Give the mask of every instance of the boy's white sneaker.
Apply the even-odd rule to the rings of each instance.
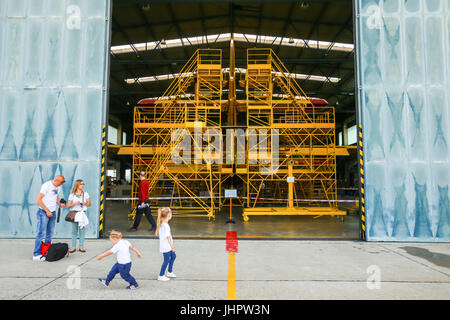
[[[168,281],[171,279],[165,276],[158,276],[158,279],[156,280],[161,281]]]
[[[169,278],[176,278],[176,275],[172,272],[168,272],[166,276]]]
[[[37,256],[33,256],[33,261],[41,261],[41,262],[46,260],[45,256],[39,255]]]

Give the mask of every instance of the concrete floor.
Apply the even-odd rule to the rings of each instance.
[[[239,251],[236,255],[236,296],[238,300],[348,299],[352,300],[379,299],[450,299],[450,244],[384,243],[372,243],[355,241],[257,240],[239,240]],[[33,239],[10,240],[6,239],[0,240],[2,259],[0,266],[0,299],[46,300],[79,299],[99,300],[110,299],[157,300],[165,299],[180,300],[225,300],[227,291],[228,255],[225,251],[225,240],[208,240],[174,239],[177,256],[174,268],[177,278],[164,283],[156,280],[163,258],[159,252],[157,239],[129,239],[142,253],[143,257],[139,260],[133,252],[132,273],[140,285],[140,289],[133,291],[125,290],[126,283],[117,276],[108,288],[102,286],[96,278],[105,277],[116,258],[111,256],[99,261],[95,259],[97,255],[109,249],[112,245],[108,239],[86,240],[86,253],[77,252],[57,262],[32,262]]]
[[[179,238],[224,238],[227,231],[232,230],[236,231],[241,239],[326,239],[355,240],[359,239],[359,217],[355,215],[346,215],[343,222],[336,217],[326,216],[317,217],[311,216],[250,216],[249,222],[244,222],[242,218],[242,207],[235,206],[233,212],[234,225],[225,223],[229,218],[229,207],[224,207],[221,213],[217,214],[215,221],[210,221],[204,217],[188,217],[174,216],[170,223],[173,235]],[[131,233],[127,231],[132,225],[127,216],[131,205],[121,201],[107,201],[105,209],[105,230],[118,229],[127,236],[134,237],[154,237],[154,232],[149,232],[150,225],[145,217],[142,218],[138,231]],[[157,215],[156,211],[152,211],[155,222]]]
[[[235,216],[236,224],[226,224],[227,214],[218,215],[214,223],[202,218],[187,218],[175,217],[171,223],[177,257],[174,268],[177,278],[164,283],[156,280],[162,261],[162,256],[159,252],[159,241],[148,230],[149,224],[144,218],[138,232],[124,235],[141,251],[143,257],[139,259],[132,253],[133,264],[132,273],[140,285],[140,289],[133,291],[125,290],[126,283],[118,275],[108,288],[103,287],[97,279],[105,276],[115,262],[115,257],[111,256],[99,261],[95,259],[97,255],[111,248],[109,239],[86,240],[86,253],[77,252],[57,262],[32,262],[33,239],[0,239],[2,262],[0,266],[0,299],[27,300],[114,300],[119,299],[146,300],[225,300],[227,296],[229,264],[225,240],[225,231],[234,230],[238,233],[239,251],[236,255],[235,278],[236,296],[237,300],[293,300],[312,299],[316,300],[437,299],[450,300],[450,244],[388,243],[377,243],[343,240],[347,237],[358,238],[358,217],[347,216],[343,223],[331,217],[253,217],[245,224],[237,212]],[[129,207],[124,204],[108,204],[106,215],[106,230],[117,228],[125,232],[131,223],[127,218]],[[339,240],[299,240],[304,238],[320,236]],[[56,239],[53,241],[70,243],[70,239]]]

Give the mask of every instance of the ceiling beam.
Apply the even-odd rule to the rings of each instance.
[[[338,32],[336,33],[332,42],[335,42],[339,37],[341,33],[345,30],[348,25],[353,23],[353,14],[351,14],[344,25],[340,28]],[[330,77],[332,76],[337,72],[342,69],[342,63],[340,63],[335,66],[333,70],[332,70],[325,76]],[[350,80],[354,79],[354,71],[353,69],[353,73],[347,76],[346,79],[341,79],[340,84],[339,82],[339,87],[341,87]],[[313,73],[318,67],[320,70],[320,64],[316,64],[310,71],[310,73]],[[346,55],[347,58],[351,58],[354,53],[354,51],[350,52],[349,51]],[[325,84],[325,81],[321,86],[322,88]]]
[[[281,22],[285,22],[287,19],[268,16],[259,15],[257,16],[235,12],[234,13],[235,18],[257,19],[258,23],[263,20],[270,21]],[[310,24],[315,25],[319,24],[325,26],[338,27],[342,26],[342,23],[333,22],[315,21],[308,20],[295,18],[291,18],[291,23],[300,24]],[[210,20],[222,19],[229,18],[229,13],[227,14],[190,18],[180,18],[176,20],[178,23],[195,22],[199,20],[199,19]],[[173,25],[174,21],[172,20],[165,21],[158,21],[152,22],[152,26]],[[146,24],[136,24],[132,25],[122,26],[126,29],[131,29],[142,28],[146,26]],[[113,25],[113,31],[116,29]]]
[[[185,45],[183,41],[184,35],[178,22],[175,16],[175,12],[174,11],[171,3],[169,1],[168,4],[168,9],[172,19],[174,25],[175,25],[178,35],[181,40],[181,41],[186,58],[189,59],[190,55],[187,50]]]
[[[145,15],[144,11],[143,11],[142,7],[141,7],[137,5],[138,8],[137,9],[139,12],[143,21],[145,22],[146,27],[154,41],[158,41],[157,47],[160,47],[160,42],[161,44],[162,39],[157,39],[152,27],[150,23]],[[161,49],[161,54],[163,57],[163,59],[168,59],[167,54],[162,50]],[[171,65],[170,67],[172,72],[174,71]],[[169,29],[167,32],[171,31],[170,30],[170,27]],[[141,57],[139,57],[139,60],[141,60]]]
[[[115,95],[122,96],[127,96],[131,95],[142,96],[142,95],[155,97],[160,96],[165,92],[157,90],[137,90],[110,90],[110,95],[115,96]],[[306,90],[306,95],[315,95],[319,94],[328,95],[346,95],[350,96],[354,95],[354,90],[334,89],[328,89],[318,90],[312,89],[310,90]],[[283,93],[282,91],[278,92],[275,91],[274,93]],[[185,92],[188,93],[195,93],[193,92]]]
[[[310,40],[313,34],[316,29],[319,22],[320,21],[327,10],[328,8],[328,4],[325,4],[322,8],[318,16],[315,20],[312,28],[309,33],[307,38]],[[309,48],[309,45],[308,47],[304,47],[300,49],[298,54],[296,58],[300,58],[304,52],[305,48]],[[295,71],[296,70],[295,65],[291,70]]]
[[[136,57],[139,58],[140,56],[138,52],[130,40],[127,34],[121,27],[114,17],[112,17],[112,22],[120,31],[128,43],[133,49]],[[122,65],[122,67],[125,71],[125,72],[130,74],[132,78],[137,78],[137,75],[132,71],[134,70],[130,70],[125,66],[127,65]],[[118,59],[120,59],[113,54],[112,53],[113,58]],[[143,84],[139,82],[138,83],[143,87]]]
[[[111,64],[116,65],[138,65],[142,64],[153,65],[168,65],[179,64],[184,65],[189,60],[183,59],[141,59],[119,59],[115,57],[112,57]],[[321,57],[319,58],[291,58],[282,59],[284,64],[332,64],[349,63],[353,63],[354,59],[352,57],[340,58],[335,58]],[[236,63],[245,63],[247,59],[236,59]],[[224,56],[223,60],[227,62],[228,58]]]
[[[294,12],[295,11],[296,3],[293,2],[290,7],[289,9],[289,13],[287,19],[286,19],[280,34],[281,34],[281,39],[276,49],[276,55],[278,55],[281,47],[282,41],[286,36],[287,30],[289,26],[292,22],[291,20]]]
[[[131,4],[166,4],[168,0],[113,0],[113,3],[117,5],[118,4],[122,5]],[[308,0],[307,2],[311,4],[314,3],[326,3],[330,2],[347,3],[351,3],[351,0]],[[192,3],[192,0],[172,0],[171,3]],[[244,2],[258,2],[256,3],[265,2],[274,2],[274,0],[247,0]],[[199,0],[195,2],[210,3],[218,3],[214,0]],[[282,0],[285,2],[293,2],[298,3],[298,0]],[[230,0],[226,0],[225,2],[233,2]]]
[[[205,11],[202,3],[198,3],[200,13],[201,17],[201,20],[202,30],[205,35],[207,35],[207,31],[205,19]],[[207,45],[209,45],[207,37],[206,36],[206,41]]]

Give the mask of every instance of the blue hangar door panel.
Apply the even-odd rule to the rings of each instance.
[[[18,238],[35,237],[37,230],[37,198],[42,184],[60,173],[65,176],[66,182],[62,188],[62,195],[67,200],[75,179],[85,180],[85,189],[91,197],[92,205],[87,212],[89,220],[85,237],[93,238],[98,237],[102,132],[106,117],[109,39],[110,0],[1,0],[0,5],[0,238]],[[61,220],[55,227],[54,237],[71,237],[71,223],[63,222],[67,209],[62,214]]]
[[[355,0],[356,22],[357,76],[359,115],[363,133],[366,217],[366,238],[370,241],[395,241],[450,242],[450,205],[449,198],[450,166],[450,17],[450,0]]]

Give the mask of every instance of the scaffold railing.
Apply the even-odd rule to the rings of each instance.
[[[214,49],[198,49],[184,66],[162,96],[151,106],[136,106],[134,114],[133,180],[133,196],[137,195],[139,180],[139,172],[146,172],[151,194],[155,194],[158,190],[158,183],[172,183],[172,196],[177,194],[181,197],[187,195],[191,198],[193,203],[210,218],[214,218],[215,203],[213,199],[209,204],[199,197],[194,196],[201,191],[192,186],[196,183],[201,183],[206,185],[203,189],[208,190],[211,200],[220,190],[220,176],[213,174],[212,170],[218,171],[216,167],[210,166],[205,171],[205,166],[185,163],[181,165],[174,164],[172,160],[174,151],[182,139],[186,136],[195,144],[194,131],[199,129],[201,133],[209,128],[220,128],[221,122],[221,110],[222,80],[223,76],[221,67],[222,51]],[[186,94],[193,86],[195,91],[194,95]],[[175,134],[176,130],[184,130],[184,135]],[[180,170],[180,167],[189,168],[189,170]],[[200,150],[203,146],[197,146]]]

